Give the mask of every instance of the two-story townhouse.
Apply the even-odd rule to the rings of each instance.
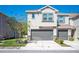
[[[28,30],[28,36],[30,36],[31,40],[53,40],[58,37],[59,38],[64,40],[68,40],[70,37],[74,37],[74,34],[76,29],[74,25],[72,17],[73,18],[75,17],[70,16],[73,14],[63,13],[59,13],[59,10],[56,9],[50,6],[46,6],[37,10],[29,10],[25,11],[27,12],[27,20],[29,25]]]

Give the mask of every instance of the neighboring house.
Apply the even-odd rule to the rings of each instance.
[[[75,17],[79,14],[75,14],[63,13],[59,13],[59,10],[56,9],[50,6],[46,6],[37,10],[29,10],[25,11],[27,12],[27,18],[29,26],[28,29],[28,36],[30,36],[32,40],[53,40],[58,37],[59,38],[65,40],[70,40],[68,39],[72,37],[75,38],[76,27],[74,23],[74,18],[77,19]]]
[[[10,20],[11,21],[8,16],[2,13],[0,13],[0,39],[13,38],[19,37],[18,36],[19,34],[15,31],[13,30],[8,22]],[[16,34],[14,33],[16,32]]]
[[[72,14],[71,17],[72,17],[71,20],[72,20],[74,25],[76,28],[75,32],[74,33],[74,38],[79,40],[79,14]]]

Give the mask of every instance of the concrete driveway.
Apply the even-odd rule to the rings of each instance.
[[[33,41],[30,43],[26,44],[26,46],[24,47],[18,48],[20,49],[15,48],[9,49],[8,48],[4,49],[0,49],[0,52],[5,52],[9,53],[10,52],[14,53],[15,51],[15,53],[18,52],[26,53],[27,52],[56,52],[54,53],[58,52],[56,53],[60,52],[59,53],[63,52],[67,53],[72,52],[70,53],[76,52],[74,53],[79,53],[78,46],[79,48],[79,43],[78,45],[79,42],[77,40],[76,45],[75,47],[75,42],[72,43],[72,44],[68,41],[63,42],[66,43],[71,46],[71,47],[62,47],[53,41],[52,40],[48,41],[49,40],[45,41]],[[74,44],[73,45],[73,43],[74,43]],[[72,46],[73,46],[74,47],[72,47]]]
[[[46,40],[48,41],[32,41],[32,42],[27,44],[25,47],[22,47],[19,49],[24,50],[76,50],[74,48],[70,47],[62,47],[58,44],[55,42],[51,40]]]

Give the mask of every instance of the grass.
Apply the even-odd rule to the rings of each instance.
[[[16,43],[16,40],[21,40],[25,38],[19,38],[15,39],[9,39],[0,41],[3,43],[0,43],[0,47],[21,47],[27,45],[22,43],[21,45],[21,43],[19,44]]]
[[[69,47],[69,45],[65,44],[63,39],[56,38],[55,41],[56,43],[63,47]]]
[[[69,45],[62,43],[64,44],[60,44],[58,43],[60,46],[65,47],[71,47]]]
[[[63,47],[68,47],[70,46],[64,43],[60,43],[55,41],[56,43]]]

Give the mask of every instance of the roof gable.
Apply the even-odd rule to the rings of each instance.
[[[41,8],[37,10],[29,10],[25,12],[33,13],[34,12],[35,13],[40,12],[47,8],[51,8],[49,9],[56,11],[54,12],[58,12],[59,11],[51,6],[47,5],[47,6]]]
[[[51,8],[49,9],[56,11],[54,12],[58,12],[58,10],[48,5],[42,8],[38,9],[38,11],[41,11],[47,8]]]

